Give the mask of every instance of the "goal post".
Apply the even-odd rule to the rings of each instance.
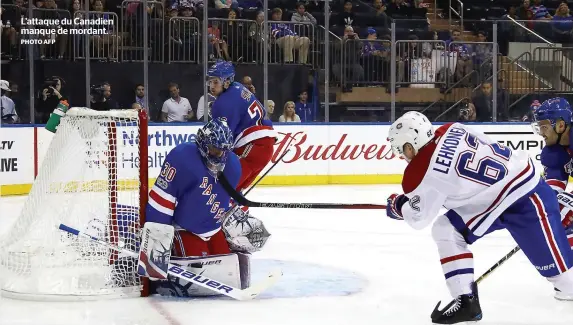
[[[85,108],[71,108],[62,119],[45,155],[36,179],[20,214],[4,237],[0,239],[0,267],[3,278],[1,292],[4,297],[32,300],[89,300],[147,295],[147,284],[137,274],[137,260],[82,238],[65,233],[58,229],[59,224],[66,224],[110,243],[135,251],[139,249],[139,233],[144,221],[148,194],[147,117],[145,111],[129,110],[96,111]]]

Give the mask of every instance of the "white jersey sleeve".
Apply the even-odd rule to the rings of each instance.
[[[446,195],[432,186],[420,186],[419,189],[408,194],[409,199],[408,204],[405,204],[402,208],[402,214],[406,222],[413,228],[419,230],[428,226],[438,214],[446,199]]]
[[[526,152],[512,150],[499,144],[483,134],[459,123],[444,125],[436,130],[435,138],[421,149],[405,170],[403,185],[404,192],[411,202],[403,207],[402,212],[405,220],[414,228],[420,229],[430,224],[441,208],[452,209],[461,216],[469,230],[479,236],[483,234],[498,216],[514,202],[534,189],[540,180],[532,161]]]

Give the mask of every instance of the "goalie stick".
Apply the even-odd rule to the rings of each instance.
[[[282,276],[282,272],[278,270],[272,272],[262,281],[244,290],[237,288],[231,286],[203,275],[198,275],[188,271],[175,264],[169,264],[168,269],[168,274],[221,294],[237,300],[251,300],[275,284]],[[63,224],[59,224],[59,229],[68,233],[75,235],[79,237],[86,238],[99,244],[137,259],[138,253],[109,243],[73,228]]]
[[[233,199],[233,200],[241,205],[251,207],[276,208],[283,208],[322,209],[386,209],[386,205],[368,204],[351,204],[329,203],[268,203],[254,202],[247,199],[240,193],[236,189],[231,186],[222,173],[219,172],[218,179],[226,191]]]

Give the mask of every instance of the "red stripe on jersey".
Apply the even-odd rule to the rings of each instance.
[[[160,205],[168,209],[173,210],[175,209],[175,203],[161,197],[158,193],[153,190],[152,189],[149,193],[149,197],[159,204]]]
[[[431,159],[439,141],[440,137],[444,135],[453,123],[449,123],[443,125],[436,130],[434,134],[434,138],[418,151],[418,152],[405,169],[402,184],[404,194],[410,193],[416,189],[423,179],[430,164]]]
[[[557,187],[561,189],[561,190],[565,190],[566,186],[566,184],[562,181],[557,180],[553,179],[548,179],[550,180],[546,180],[546,182],[548,185]]]
[[[448,257],[441,259],[440,261],[442,265],[453,261],[464,259],[473,259],[473,254],[471,253],[463,253],[465,254],[461,254]]]
[[[567,269],[565,262],[558,248],[554,238],[553,233],[548,220],[544,207],[537,194],[532,194],[531,199],[535,205],[540,219],[543,231],[544,232],[549,246],[554,256],[561,274],[568,270]]]
[[[259,125],[261,126],[256,125],[258,126],[252,126],[243,130],[239,136],[239,138],[245,137],[246,136],[257,131],[264,130],[273,130],[273,127],[271,126]]]

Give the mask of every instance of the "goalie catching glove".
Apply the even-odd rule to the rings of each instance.
[[[171,245],[173,241],[174,233],[174,226],[152,222],[146,222],[142,230],[142,235],[138,265],[138,274],[141,276],[148,277],[153,280],[162,279],[167,279],[167,272],[171,254]]]
[[[270,236],[262,221],[254,217],[248,212],[243,211],[241,208],[235,207],[229,211],[229,215],[224,220],[222,228],[230,248],[233,252],[245,252],[252,253],[261,250]]]

